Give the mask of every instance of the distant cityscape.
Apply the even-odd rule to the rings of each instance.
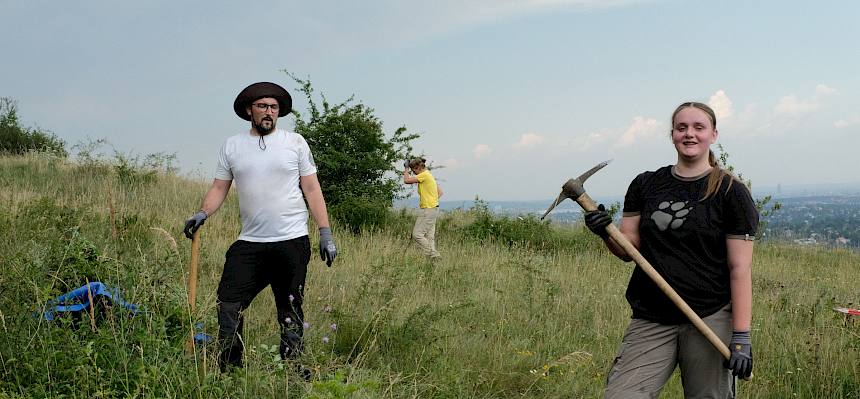
[[[860,248],[860,195],[847,195],[845,196],[825,196],[786,198],[778,199],[782,207],[766,218],[765,239],[770,238],[790,241],[800,245],[812,245],[843,246],[855,248]]]
[[[772,192],[774,199],[765,207],[765,211],[772,208],[775,203],[779,203],[781,207],[763,218],[763,239],[789,242],[799,245],[814,245],[838,247],[860,248],[860,190],[852,187],[837,189],[806,188],[801,190],[795,189],[787,193]],[[552,202],[553,198],[542,201],[486,201],[489,209],[496,214],[512,217],[530,215],[540,217]],[[564,200],[547,218],[555,223],[581,223],[582,217],[579,205],[569,200]],[[439,206],[444,210],[469,209],[473,207],[474,201],[442,201]],[[607,206],[623,202],[623,197],[600,199]],[[417,199],[412,198],[398,202],[398,206],[417,206]],[[816,192],[827,194],[821,195],[803,195]]]

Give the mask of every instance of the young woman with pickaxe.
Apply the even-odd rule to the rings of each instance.
[[[624,203],[620,232],[623,237],[608,234],[607,228],[613,221],[602,205],[585,214],[586,226],[603,239],[609,249],[621,259],[631,261],[631,252],[644,259],[634,271],[625,294],[634,314],[607,379],[606,398],[655,398],[676,367],[680,368],[685,397],[735,397],[735,376],[750,378],[752,371],[752,356],[750,335],[752,290],[751,275],[753,243],[759,220],[759,215],[748,189],[720,166],[710,148],[718,136],[715,113],[709,106],[696,102],[687,102],[678,106],[672,116],[671,139],[677,153],[677,163],[638,175],[629,186]],[[646,275],[651,264],[659,276]],[[666,295],[665,283],[677,298]]]

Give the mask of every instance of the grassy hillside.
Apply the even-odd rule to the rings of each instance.
[[[315,379],[307,384],[276,358],[278,337],[273,299],[267,289],[253,302],[246,319],[247,368],[225,376],[216,371],[214,347],[200,347],[196,357],[184,354],[184,340],[193,322],[203,322],[206,333],[216,335],[215,293],[226,250],[240,230],[235,195],[203,226],[197,311],[189,316],[185,291],[191,244],[180,232],[184,219],[197,208],[208,184],[97,163],[76,166],[48,156],[0,157],[0,397],[164,397],[473,398],[601,398],[603,383],[630,314],[623,293],[632,268],[605,252],[596,238],[578,228],[541,232],[548,243],[523,245],[514,239],[496,241],[480,237],[499,231],[474,211],[447,215],[440,220],[437,236],[444,259],[437,265],[426,263],[408,237],[412,221],[409,213],[394,214],[386,229],[354,235],[334,225],[340,256],[330,270],[316,256],[309,267],[306,304],[307,352],[302,362],[315,370]],[[754,381],[739,383],[743,398],[860,398],[860,321],[847,321],[831,308],[836,305],[860,306],[860,255],[849,251],[757,244],[754,262]],[[33,316],[51,299],[90,280],[120,287],[125,298],[146,310],[133,318],[119,308],[100,312],[95,319],[48,321]],[[665,389],[662,398],[682,398],[677,374]]]

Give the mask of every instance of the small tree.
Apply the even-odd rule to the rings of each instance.
[[[323,94],[321,106],[314,101],[311,80],[303,80],[285,71],[297,83],[309,102],[308,116],[295,111],[296,131],[306,139],[313,153],[324,195],[333,215],[357,232],[363,227],[372,227],[381,224],[394,200],[402,197],[396,168],[412,152],[411,141],[418,138],[419,134],[409,134],[405,126],[398,127],[388,138],[384,133],[382,122],[373,114],[374,110],[360,103],[354,103],[354,96],[336,105],[330,104]]]
[[[756,207],[761,217],[756,235],[760,240],[762,238],[767,224],[767,218],[775,212],[781,209],[782,204],[777,201],[773,201],[772,195],[767,195],[761,198],[754,199]],[[741,173],[736,171],[734,167],[727,162],[729,155],[725,150],[722,144],[718,144],[720,163],[741,182],[751,190],[752,186],[751,180],[745,179]]]
[[[17,107],[15,101],[6,97],[0,97],[0,153],[23,154],[30,151],[38,151],[47,152],[58,156],[65,157],[68,155],[63,141],[50,132],[44,132],[39,129],[31,129],[20,126],[17,114]]]

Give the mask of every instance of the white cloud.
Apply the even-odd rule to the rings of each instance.
[[[438,166],[443,167],[448,170],[455,170],[460,168],[464,166],[464,163],[458,160],[453,158],[451,158],[440,161]]]
[[[773,112],[775,117],[797,117],[820,110],[821,100],[826,97],[835,94],[836,90],[823,84],[817,84],[814,95],[809,99],[799,99],[796,95],[792,94],[782,97],[774,108]]]
[[[833,126],[836,128],[845,128],[860,125],[860,117],[856,116],[855,116],[845,119],[841,119],[834,122]]]
[[[603,129],[598,131],[590,133],[585,136],[562,141],[559,144],[564,147],[570,148],[577,151],[587,151],[595,145],[604,142],[611,135],[611,131],[608,129]]]
[[[791,94],[787,96],[782,97],[774,108],[773,112],[775,116],[780,116],[795,117],[816,111],[819,107],[819,103],[817,101],[809,100],[799,100],[796,95]]]
[[[656,119],[639,116],[635,116],[630,125],[616,142],[613,147],[623,147],[631,145],[641,140],[657,137],[659,133],[659,125]]]
[[[818,98],[830,95],[835,94],[837,93],[836,89],[831,88],[823,84],[819,84],[816,86],[815,93],[815,97]]]
[[[543,143],[545,140],[543,137],[534,133],[527,133],[522,135],[519,141],[512,146],[516,149],[523,149],[532,148]]]
[[[476,159],[481,159],[487,156],[492,153],[492,149],[489,145],[485,144],[479,144],[474,147],[473,152],[475,160]]]
[[[732,118],[734,114],[733,103],[726,94],[724,90],[720,89],[713,95],[709,98],[708,104],[714,111],[717,117],[717,122],[722,123]]]

